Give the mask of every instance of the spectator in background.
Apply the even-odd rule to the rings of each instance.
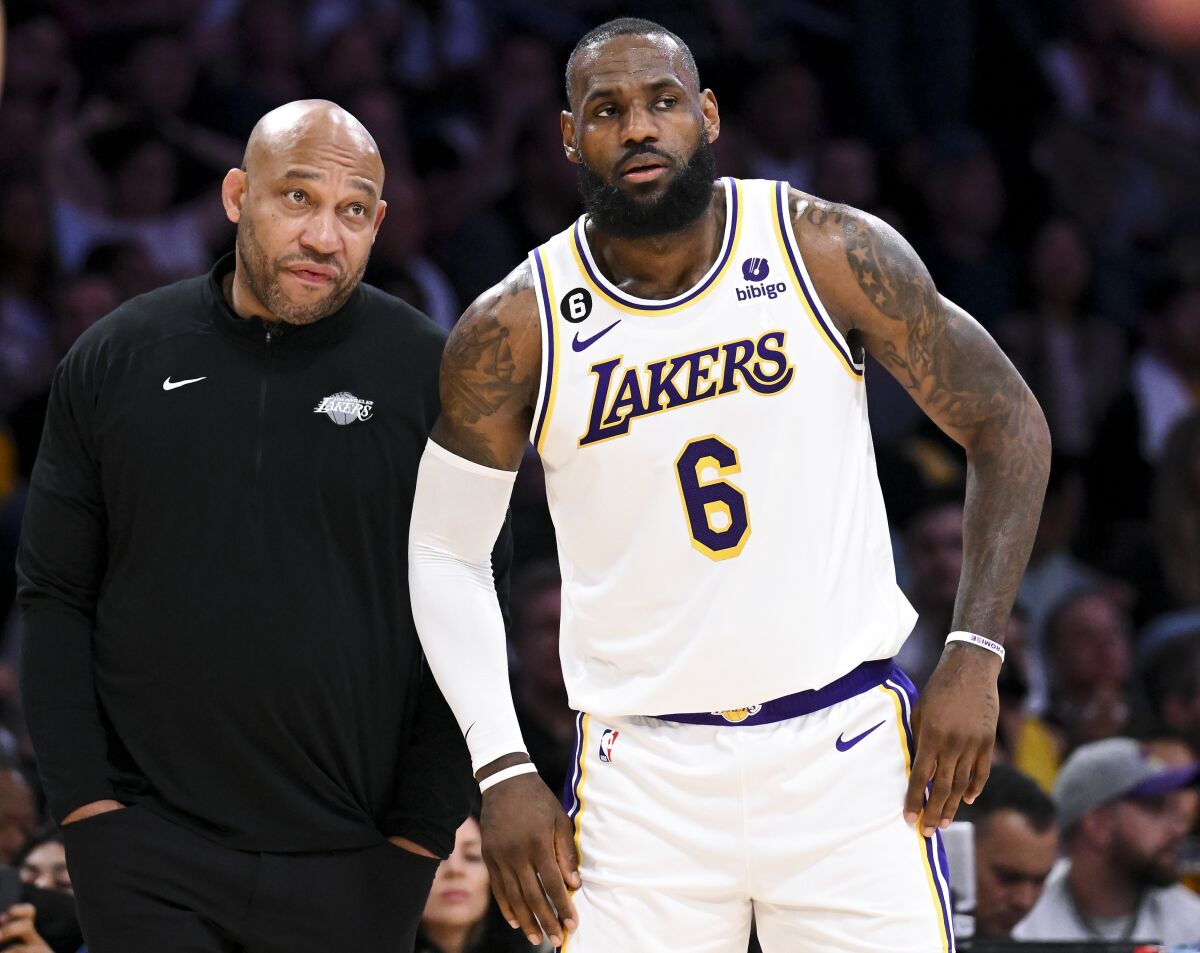
[[[1190,618],[1190,628],[1185,626],[1172,637],[1149,650],[1142,667],[1149,727],[1155,735],[1180,739],[1196,751],[1200,751],[1200,612]],[[1153,633],[1153,626],[1144,633],[1148,639]]]
[[[1029,707],[1030,674],[1032,667],[1032,649],[1029,643],[1027,613],[1018,602],[1011,614],[1005,629],[1004,643],[1006,654],[998,682],[1000,710],[997,729],[996,758],[1005,760],[1038,783],[1047,792],[1051,790],[1063,754],[1064,742],[1060,731]]]
[[[845,204],[877,215],[899,230],[903,226],[897,211],[881,206],[880,187],[877,156],[870,143],[863,139],[850,136],[826,139],[819,147],[814,172],[813,193],[826,200]]]
[[[531,759],[549,788],[556,792],[564,792],[567,769],[572,766],[576,731],[576,713],[569,708],[559,652],[559,631],[561,615],[561,581],[557,562],[539,561],[527,565],[514,587],[512,602],[513,623],[511,644],[516,663],[514,701],[523,736]]]
[[[1147,757],[1137,742],[1128,738],[1110,738],[1081,747],[1065,761],[1053,791],[1067,859],[1052,872],[1040,901],[1012,933],[1019,940],[1135,940],[1177,944],[1200,938],[1200,898],[1178,883],[1177,855],[1185,834],[1184,815],[1174,808],[1180,789],[1195,783],[1200,766],[1167,768]]]
[[[297,15],[291,0],[244,0],[236,8],[232,25],[203,24],[206,35],[228,35],[227,46],[216,59],[207,102],[200,103],[198,116],[210,127],[239,139],[245,136],[259,116],[280,103],[303,98],[308,88],[303,78],[304,18]]]
[[[492,899],[489,873],[483,858],[479,821],[470,816],[458,830],[453,851],[439,866],[422,917],[414,953],[547,953],[550,948],[544,944],[532,948],[527,940],[505,923]]]
[[[73,889],[67,864],[64,846],[57,830],[44,830],[30,838],[12,862],[18,869],[22,883],[46,890],[56,890],[63,893],[73,895]]]
[[[1183,285],[1168,279],[1155,288],[1146,316],[1145,341],[1133,358],[1128,390],[1115,401],[1098,430],[1088,465],[1086,495],[1091,530],[1087,540],[1093,560],[1103,567],[1120,566],[1130,551],[1137,551],[1144,536],[1142,523],[1149,516],[1149,494],[1143,490],[1151,485],[1154,467],[1162,456],[1169,432],[1187,415],[1200,408],[1200,282]]]
[[[1045,652],[1045,633],[1047,620],[1053,609],[1072,593],[1098,585],[1099,579],[1097,573],[1073,555],[1070,545],[1077,532],[1083,508],[1083,478],[1078,465],[1071,460],[1056,455],[1053,460],[1042,514],[1028,568],[1022,579],[1018,597],[1028,616],[1029,708],[1035,712],[1044,713],[1049,707]]]
[[[7,953],[55,953],[38,932],[35,925],[36,917],[36,909],[31,903],[17,903],[0,914],[0,942]]]
[[[754,83],[746,98],[747,146],[747,173],[750,177],[788,181],[795,189],[813,191],[818,151],[825,132],[825,109],[820,85],[813,72],[798,63],[782,63],[773,67]]]
[[[1131,668],[1130,624],[1123,611],[1107,593],[1099,589],[1085,589],[1067,596],[1051,613],[1047,622],[1045,647],[1052,701],[1049,717],[1065,731],[1067,752],[1081,744],[1121,734],[1128,725],[1132,714],[1129,687]]]
[[[0,768],[0,864],[11,865],[17,858],[23,846],[32,836],[37,828],[37,812],[33,792],[27,780],[17,769],[7,765]]]
[[[951,0],[855,0],[853,6],[855,23],[852,54],[857,72],[864,78],[859,88],[862,108],[873,128],[878,129],[888,150],[898,158],[903,176],[914,183],[919,175],[925,144],[931,136],[962,123],[969,100],[977,15],[975,5]]]
[[[972,804],[964,804],[955,819],[973,823],[976,879],[975,937],[1002,938],[1010,936],[1014,928],[1036,904],[1058,855],[1059,842],[1054,803],[1034,780],[1011,766],[998,764],[993,767],[983,792]]]
[[[168,280],[202,271],[210,259],[210,249],[229,233],[227,224],[220,219],[220,208],[208,195],[188,203],[180,202],[179,172],[183,154],[168,142],[158,127],[139,122],[110,126],[90,137],[88,151],[74,151],[65,138],[55,161],[54,186],[56,193],[54,208],[57,241],[64,265],[70,268],[79,267],[92,249],[106,242],[133,242],[140,246]]]
[[[987,142],[976,132],[960,129],[944,133],[931,143],[929,165],[922,178],[930,220],[930,233],[919,249],[941,294],[956,303],[987,327],[1012,310],[1016,299],[1016,268],[1013,254],[1001,234],[1006,198],[999,167]]]
[[[1164,579],[1169,609],[1200,608],[1200,411],[1195,411],[1178,422],[1169,435],[1154,475],[1151,499],[1152,528],[1158,567]]]
[[[377,238],[366,278],[378,287],[410,303],[434,320],[443,329],[450,330],[461,312],[454,289],[440,268],[425,254],[429,217],[428,200],[417,179],[401,168],[391,175],[388,182],[389,204],[392,215],[388,229],[382,230]]]
[[[906,594],[919,614],[918,622],[895,658],[919,690],[938,663],[951,622],[962,568],[963,552],[963,505],[961,488],[934,493],[921,509],[911,518],[904,532],[904,552],[908,573]]]
[[[1125,345],[1121,331],[1113,324],[1090,315],[1088,296],[1092,281],[1092,259],[1084,233],[1076,223],[1063,215],[1048,219],[1034,236],[1029,265],[1030,309],[1007,316],[996,326],[996,339],[1030,385],[1045,410],[1055,444],[1055,452],[1068,457],[1082,457],[1089,450],[1094,429],[1123,384],[1125,371]]]
[[[44,183],[28,175],[5,182],[0,209],[0,262],[4,263],[0,276],[0,413],[10,409],[24,397],[39,390],[48,383],[56,359],[50,328],[51,319],[46,303],[53,285],[57,263],[54,251]]]

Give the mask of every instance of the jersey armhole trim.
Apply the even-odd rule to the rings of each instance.
[[[825,309],[813,286],[797,244],[791,225],[787,199],[788,183],[779,180],[776,184],[776,236],[796,282],[798,296],[813,325],[838,358],[839,362],[851,376],[860,381],[864,378],[864,365],[852,359],[849,347]]]
[[[537,285],[537,296],[542,342],[541,381],[530,440],[540,456],[543,450],[548,424],[553,411],[558,380],[557,363],[556,319],[553,309],[553,286],[549,273],[542,260],[541,249],[537,248],[530,253],[530,263]]]

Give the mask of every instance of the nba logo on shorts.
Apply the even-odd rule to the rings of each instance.
[[[618,738],[619,732],[612,729],[605,729],[602,735],[599,745],[599,757],[602,763],[610,763],[612,759],[612,750]]]
[[[760,282],[766,279],[769,273],[769,264],[765,258],[757,257],[750,257],[744,260],[742,267],[743,276],[745,280],[750,281]]]

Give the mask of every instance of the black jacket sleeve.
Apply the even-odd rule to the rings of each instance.
[[[471,769],[470,755],[458,724],[427,666],[422,663],[420,686],[413,727],[403,759],[397,794],[385,824],[385,836],[405,836],[444,858],[453,850],[456,831],[477,804],[479,793]],[[510,517],[506,517],[492,554],[493,573],[506,633],[510,627],[509,595],[513,548]]]
[[[106,516],[92,426],[97,375],[89,370],[90,358],[77,347],[59,366],[53,384],[39,453],[33,472],[17,561],[22,632],[21,688],[27,722],[52,816],[58,822],[82,804],[113,797],[113,770],[107,757],[108,741],[95,691],[92,643],[99,589],[105,570],[107,550]]]

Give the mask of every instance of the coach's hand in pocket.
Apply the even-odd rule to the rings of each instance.
[[[904,804],[905,820],[912,825],[921,820],[921,833],[928,838],[938,828],[948,827],[964,797],[969,804],[980,794],[989,775],[999,710],[997,682],[1001,660],[993,652],[960,643],[947,645],[920,698],[913,719],[916,751]],[[926,799],[925,790],[932,779],[932,786]]]
[[[534,946],[543,940],[543,927],[553,947],[561,946],[567,931],[574,929],[578,920],[568,892],[579,887],[578,860],[572,836],[572,827],[557,799],[536,774],[524,774],[504,780],[484,791],[481,819],[482,848],[499,908],[511,926],[521,929]]]
[[[112,799],[105,799],[85,804],[75,809],[63,819],[62,826],[66,826],[107,812],[125,809],[126,805]]]

